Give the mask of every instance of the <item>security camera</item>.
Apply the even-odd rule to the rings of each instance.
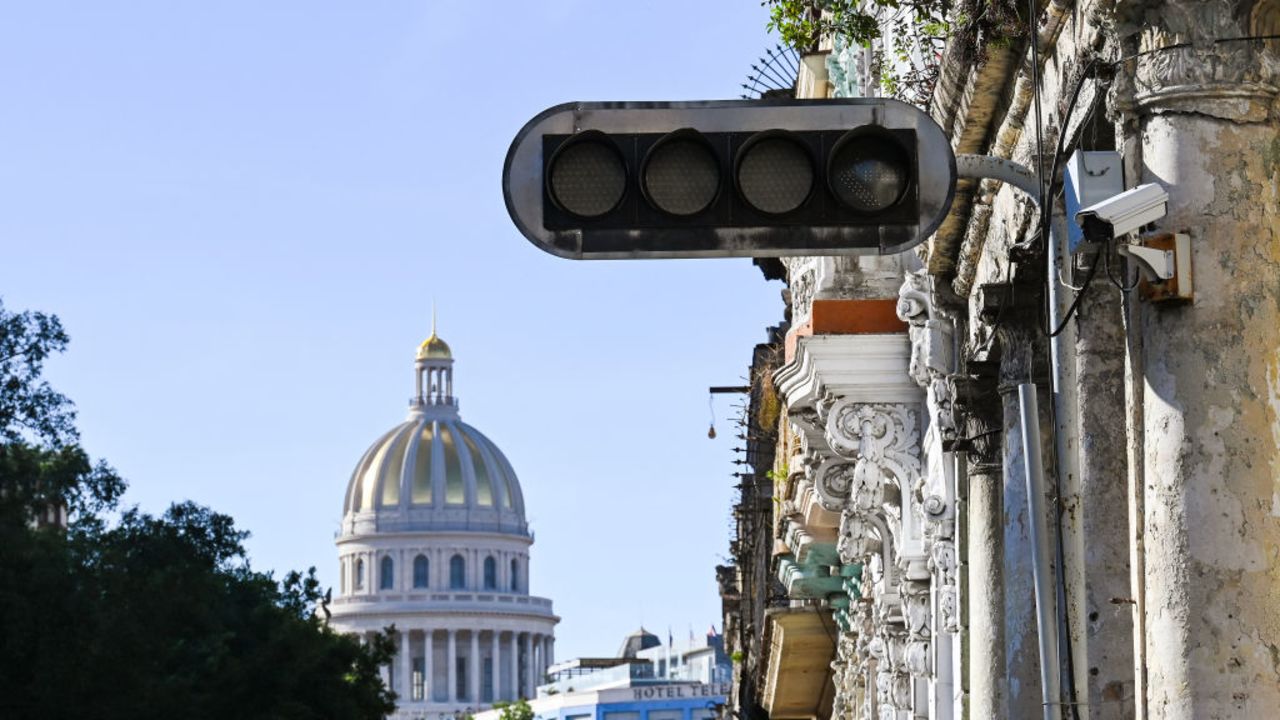
[[[1168,193],[1157,183],[1148,183],[1136,187],[1080,210],[1076,215],[1076,221],[1081,227],[1086,238],[1091,241],[1102,241],[1124,236],[1167,215]]]

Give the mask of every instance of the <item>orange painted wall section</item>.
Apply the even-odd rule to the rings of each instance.
[[[812,334],[854,334],[907,332],[908,324],[898,318],[896,311],[897,298],[891,299],[853,299],[849,300],[829,299],[817,299],[813,301],[811,314]]]
[[[813,301],[810,321],[792,330],[785,339],[784,348],[785,361],[789,362],[794,358],[797,339],[802,336],[832,334],[865,334],[906,333],[909,325],[900,319],[896,314],[897,298],[885,299],[817,299]]]

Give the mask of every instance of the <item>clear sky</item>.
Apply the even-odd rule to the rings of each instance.
[[[708,441],[708,385],[742,384],[752,347],[781,316],[780,291],[745,260],[574,263],[541,253],[521,237],[506,216],[499,183],[503,158],[514,133],[537,111],[566,100],[734,99],[752,64],[772,44],[758,0],[630,2],[212,1],[6,2],[0,12],[0,292],[9,310],[36,309],[59,314],[72,338],[71,350],[48,367],[52,382],[77,402],[85,447],[113,464],[132,483],[126,501],[158,513],[173,500],[192,499],[231,515],[252,534],[248,550],[257,569],[317,568],[325,584],[336,584],[335,536],[348,475],[367,445],[405,416],[415,348],[429,331],[432,299],[438,303],[440,333],[454,349],[462,417],[499,444],[520,475],[533,530],[532,591],[556,601],[559,657],[611,654],[636,625],[681,636],[721,624],[713,568],[727,556],[734,460],[729,397],[717,400],[719,439]]]

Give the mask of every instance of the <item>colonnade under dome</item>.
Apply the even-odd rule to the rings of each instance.
[[[397,627],[393,634],[397,649],[394,660],[383,669],[384,681],[399,695],[398,704],[403,708],[406,703],[459,705],[472,704],[477,706],[532,697],[554,659],[554,638],[549,634],[496,629],[439,629],[423,627]]]

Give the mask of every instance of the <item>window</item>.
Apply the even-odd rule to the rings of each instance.
[[[519,591],[520,587],[519,578],[519,568],[518,561],[514,557],[511,561],[511,570],[510,575],[511,579],[510,584],[512,591]]]
[[[484,588],[488,590],[494,590],[497,588],[496,567],[496,561],[491,555],[484,560]]]
[[[482,669],[482,695],[481,702],[492,702],[495,700],[494,687],[494,662],[493,658],[487,658],[483,660]]]
[[[450,561],[450,589],[463,589],[466,585],[465,561],[461,555],[455,554]]]
[[[355,567],[355,572],[354,585],[356,589],[363,589],[364,585],[364,563],[363,559],[357,559]]]
[[[418,588],[424,588],[428,587],[429,570],[429,562],[427,557],[423,555],[419,555],[414,559],[413,570],[413,587]]]
[[[380,564],[379,579],[379,588],[385,590],[394,588],[394,564],[391,556],[384,556],[381,560]]]
[[[467,658],[460,656],[455,659],[456,678],[455,697],[459,699],[470,699],[467,695],[468,684],[467,674],[468,666]]]
[[[425,657],[412,658],[412,672],[411,699],[415,701],[422,701],[425,697]]]

